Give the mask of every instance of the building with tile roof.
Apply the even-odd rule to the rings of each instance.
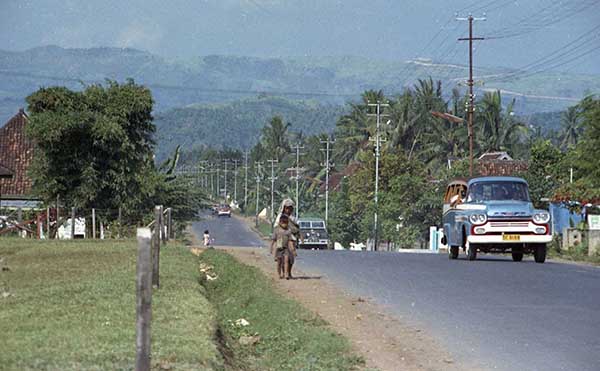
[[[18,113],[9,120],[4,126],[0,128],[0,198],[3,200],[31,200],[35,198],[31,195],[32,181],[28,176],[27,172],[33,160],[34,148],[33,142],[26,137],[25,131],[28,121],[28,117],[22,108]]]

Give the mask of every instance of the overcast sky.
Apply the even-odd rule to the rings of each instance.
[[[537,60],[584,35],[590,39],[555,64],[563,63],[569,55],[588,54],[573,62],[555,67],[563,70],[600,73],[600,48],[599,32],[589,33],[596,26],[600,26],[600,0],[552,1],[548,0],[496,1],[397,0],[97,0],[0,0],[0,50],[21,50],[49,44],[65,47],[87,47],[108,46],[139,48],[168,58],[183,58],[213,54],[266,56],[329,55],[352,55],[386,59],[404,59],[420,56],[448,62],[467,63],[467,45],[456,41],[457,37],[467,35],[467,23],[453,20],[455,12],[461,10],[464,15],[471,9],[476,16],[486,12],[488,21],[475,23],[475,35],[512,37],[486,40],[477,47],[476,61],[479,65],[520,67]],[[524,35],[512,36],[513,32]]]

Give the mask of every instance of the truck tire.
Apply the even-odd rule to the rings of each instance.
[[[535,246],[534,255],[534,259],[536,263],[544,263],[546,259],[546,245],[544,244],[540,244]]]
[[[466,249],[467,258],[469,261],[473,261],[476,260],[477,256],[477,246],[468,242],[466,242],[465,251]]]
[[[518,247],[512,249],[512,257],[513,261],[517,262],[521,262],[523,258],[523,252],[522,248],[518,248]]]
[[[449,255],[449,259],[453,260],[458,258],[459,253],[459,249],[458,246],[450,246],[448,249]]]

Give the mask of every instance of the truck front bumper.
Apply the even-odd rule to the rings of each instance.
[[[467,238],[467,242],[475,244],[521,244],[526,243],[530,244],[545,243],[549,243],[553,240],[551,235],[519,235],[519,240],[505,240],[503,235],[469,235]]]

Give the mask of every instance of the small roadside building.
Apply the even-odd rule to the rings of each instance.
[[[32,182],[27,173],[32,162],[34,153],[34,143],[26,137],[25,131],[29,118],[22,108],[19,112],[6,122],[0,129],[0,208],[29,208],[36,207],[39,203],[37,199],[32,195]]]
[[[486,152],[478,158],[478,169],[481,176],[514,176],[526,172],[528,169],[528,163],[525,161],[515,160],[506,152],[501,151],[497,152]]]

